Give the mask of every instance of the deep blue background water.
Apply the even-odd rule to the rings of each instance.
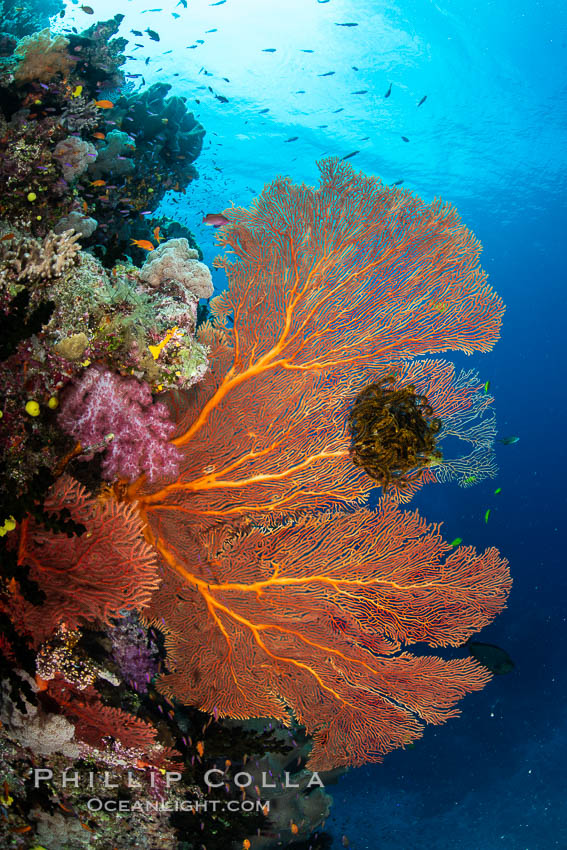
[[[383,764],[353,770],[331,790],[336,800],[329,825],[339,846],[344,833],[352,847],[407,850],[543,850],[567,847],[567,685],[565,673],[566,606],[565,507],[565,285],[567,50],[566,6],[558,0],[442,0],[328,0],[229,0],[218,7],[202,0],[189,0],[187,10],[166,0],[160,12],[142,12],[150,4],[129,0],[120,9],[126,16],[120,32],[151,26],[161,34],[127,70],[144,72],[146,84],[165,79],[184,95],[207,130],[205,150],[196,164],[202,176],[181,198],[169,197],[162,209],[193,229],[209,263],[216,252],[211,231],[200,224],[202,215],[235,204],[244,206],[277,174],[288,174],[296,180],[317,181],[316,160],[324,155],[360,151],[351,164],[388,182],[404,179],[404,186],[429,201],[438,196],[453,203],[484,246],[483,265],[508,307],[501,340],[491,354],[454,360],[478,369],[496,397],[500,435],[519,434],[519,444],[498,447],[499,478],[465,491],[455,486],[429,487],[415,502],[430,521],[443,521],[448,540],[460,536],[482,548],[494,544],[509,558],[515,582],[508,608],[481,637],[507,649],[517,668],[462,702],[462,716],[439,728],[429,728],[414,749],[390,754]],[[95,4],[99,19],[117,12],[110,0]],[[222,105],[206,87],[230,99]],[[74,7],[78,27],[89,24]],[[336,27],[337,22],[358,22],[358,27]],[[222,272],[215,272],[217,287],[223,287]]]

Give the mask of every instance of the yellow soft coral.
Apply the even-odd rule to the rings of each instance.
[[[52,36],[48,27],[38,32],[23,38],[19,41],[14,53],[18,60],[14,75],[15,81],[21,84],[35,80],[45,82],[49,81],[59,72],[64,78],[71,70],[71,61],[67,54],[67,48],[70,42],[62,35]]]

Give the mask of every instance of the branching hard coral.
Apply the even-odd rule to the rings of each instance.
[[[414,384],[407,384],[399,389],[392,387],[396,379],[390,375],[366,387],[356,398],[349,414],[349,425],[353,442],[351,456],[353,463],[362,468],[386,489],[393,481],[399,486],[407,483],[406,473],[420,473],[432,459],[441,460],[441,454],[437,448],[437,438],[441,426],[426,396],[417,394]]]
[[[51,232],[42,240],[30,238],[0,243],[0,272],[3,267],[14,276],[17,283],[33,284],[62,276],[65,271],[79,262],[79,254],[81,246],[77,243],[81,235],[70,229],[58,234]]]
[[[69,41],[62,35],[52,36],[48,27],[32,35],[27,36],[19,41],[14,53],[18,61],[14,71],[14,78],[18,84],[36,81],[41,82],[49,82],[57,73],[64,77],[68,75],[73,66],[68,54]]]

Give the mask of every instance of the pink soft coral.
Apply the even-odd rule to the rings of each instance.
[[[85,449],[93,448],[83,457],[91,459],[95,451],[106,450],[101,470],[107,481],[119,477],[132,481],[141,474],[145,474],[150,482],[160,477],[175,476],[178,472],[180,452],[168,442],[175,428],[164,403],[153,403],[149,387],[133,378],[123,377],[97,366],[93,366],[85,372],[81,379],[67,391],[58,420],[61,428],[80,442]]]

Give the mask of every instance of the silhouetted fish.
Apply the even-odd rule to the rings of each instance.
[[[322,74],[318,74],[319,77],[325,77],[330,76],[335,74],[335,72],[334,71],[330,71]]]
[[[423,96],[417,105],[418,107],[422,105],[427,99],[427,95],[426,95],[424,96]]]
[[[342,157],[343,160],[346,160],[351,158],[361,152],[358,150],[356,150]]]
[[[508,653],[496,645],[474,641],[468,641],[464,646],[474,658],[483,666],[496,675],[503,675],[509,673],[514,669],[515,665]]]
[[[291,137],[285,140],[285,142],[293,142],[297,140],[298,140],[299,137],[297,136],[293,137]]]
[[[409,138],[405,137],[406,136],[401,136],[402,140],[407,143],[410,141]]]
[[[352,22],[349,22],[345,23],[335,23],[336,26],[347,27],[354,27],[358,26],[358,23]]]
[[[392,84],[390,84],[388,89],[384,96],[386,98],[390,97],[392,89]]]
[[[262,52],[275,53],[276,51],[276,49],[274,48],[266,48],[268,49],[263,49]]]
[[[160,38],[159,34],[155,31],[149,28],[148,27],[145,31],[149,36],[152,40],[159,42]]]

